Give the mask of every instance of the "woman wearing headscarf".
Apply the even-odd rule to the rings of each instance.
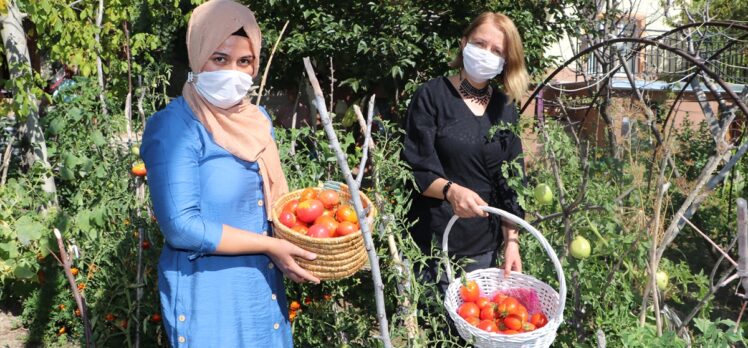
[[[495,266],[502,243],[505,275],[521,269],[517,226],[508,221],[503,221],[480,210],[479,206],[490,205],[523,217],[524,212],[518,203],[517,194],[509,185],[501,169],[503,163],[517,160],[522,163],[521,139],[507,127],[517,124],[519,116],[515,105],[526,91],[528,84],[528,74],[525,67],[523,47],[519,33],[511,19],[501,13],[485,12],[473,20],[463,33],[458,56],[448,65],[459,70],[452,76],[435,78],[420,86],[411,99],[406,120],[403,156],[412,169],[417,189],[409,215],[416,222],[409,232],[424,253],[430,254],[433,246],[441,250],[443,233],[450,218],[455,214],[460,217],[450,232],[448,244],[451,256],[472,261],[464,269],[470,271]],[[443,292],[447,289],[448,283],[444,272],[440,272],[433,262],[421,274],[424,280],[437,282]]]
[[[269,118],[263,108],[250,103],[247,94],[258,72],[261,43],[261,34],[253,13],[247,7],[230,0],[211,0],[197,7],[192,13],[187,32],[187,45],[191,70],[181,96],[148,119],[140,151],[148,171],[147,175],[154,212],[166,242],[159,261],[158,274],[163,319],[169,341],[173,347],[291,347],[292,342],[282,275],[298,282],[319,280],[298,266],[293,256],[313,260],[316,256],[284,240],[273,238],[269,212],[272,202],[288,190]]]

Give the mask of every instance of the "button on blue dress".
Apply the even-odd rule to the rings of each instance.
[[[265,211],[261,177],[257,163],[245,161],[234,156],[215,143],[183,98],[179,97],[148,119],[142,141],[141,154],[147,169],[147,176],[154,212],[166,241],[159,260],[158,277],[163,320],[170,343],[174,347],[292,347],[292,339],[282,274],[265,254],[228,256],[212,255],[221,239],[223,223],[253,233],[272,235]]]

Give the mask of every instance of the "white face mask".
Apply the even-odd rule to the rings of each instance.
[[[463,63],[466,75],[472,80],[476,82],[484,82],[493,78],[502,72],[505,62],[504,58],[496,55],[489,51],[476,46],[470,43],[467,43],[463,50]]]
[[[249,74],[235,70],[219,70],[207,72],[195,73],[190,72],[188,76],[188,82],[194,83],[196,90],[209,102],[219,108],[227,109],[239,103],[247,94],[253,83],[252,78]]]

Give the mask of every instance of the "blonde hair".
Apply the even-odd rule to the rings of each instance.
[[[505,34],[505,67],[499,78],[503,85],[506,93],[509,97],[511,101],[518,102],[527,91],[529,80],[529,76],[526,69],[524,51],[522,41],[518,31],[512,20],[504,14],[492,12],[484,12],[473,20],[463,33],[463,38],[467,38],[480,26],[486,23],[492,23]],[[455,59],[448,64],[452,68],[463,68],[463,60],[462,51],[460,51]]]

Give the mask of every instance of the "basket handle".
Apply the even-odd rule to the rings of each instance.
[[[539,231],[523,219],[517,216],[500,209],[488,206],[480,206],[479,208],[485,212],[501,216],[521,226],[535,237],[540,243],[553,262],[558,277],[559,285],[559,291],[560,301],[556,317],[560,321],[562,320],[565,303],[567,289],[566,288],[565,277],[559,260],[555,252],[549,243],[542,235]],[[459,217],[455,214],[448,223],[443,236],[442,248],[445,261],[445,266],[449,283],[454,281],[452,266],[448,256],[448,237],[451,229]]]

